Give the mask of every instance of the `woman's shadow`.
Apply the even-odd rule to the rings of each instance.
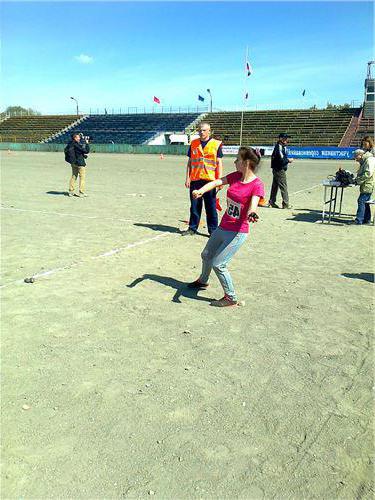
[[[151,280],[162,284],[170,287],[176,290],[171,302],[181,303],[180,297],[182,296],[188,298],[207,302],[211,302],[215,299],[211,298],[203,297],[198,296],[198,290],[188,288],[187,283],[180,281],[170,277],[165,276],[161,276],[153,274],[145,274],[141,277],[136,279],[131,283],[126,286],[131,289],[140,283],[145,280]]]

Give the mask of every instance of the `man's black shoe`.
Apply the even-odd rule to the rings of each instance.
[[[273,208],[279,209],[280,207],[274,202],[273,202],[270,200],[268,204],[268,207]]]
[[[189,229],[186,230],[181,232],[181,236],[189,236],[189,235],[191,236],[196,234],[196,231],[193,230],[189,228]]]

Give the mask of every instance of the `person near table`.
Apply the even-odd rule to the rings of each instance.
[[[369,152],[372,153],[373,156],[375,156],[375,145],[374,138],[370,136],[364,136],[361,142],[361,150],[362,148],[365,152]]]
[[[368,151],[366,152],[362,149],[358,149],[354,151],[354,159],[359,163],[359,167],[355,181],[358,186],[359,184],[360,194],[358,198],[358,206],[355,220],[353,222],[354,224],[359,225],[367,224],[371,222],[371,211],[369,203],[368,203],[371,199],[374,188],[375,157]]]

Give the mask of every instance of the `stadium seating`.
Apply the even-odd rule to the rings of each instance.
[[[76,121],[81,118],[81,116],[73,115],[65,115],[61,116],[55,115],[49,115],[47,116],[40,115],[36,116],[12,117],[5,120],[0,123],[0,142],[33,142],[35,143],[47,138],[65,128],[69,126]]]
[[[273,145],[279,133],[284,132],[292,136],[290,143],[297,146],[338,146],[350,122],[351,118],[358,109],[295,110],[257,111],[244,113],[243,132],[242,144],[265,145]],[[208,114],[205,118],[211,125],[214,137],[221,139],[227,145],[238,145],[240,140],[241,112],[216,112]]]
[[[374,137],[374,120],[372,117],[371,119],[367,118],[362,118],[358,127],[355,135],[350,145],[354,147],[359,147],[361,143],[362,138],[365,136],[369,136]]]
[[[93,143],[121,143],[134,145],[147,143],[155,136],[163,132],[181,132],[199,117],[199,113],[186,113],[176,114],[153,113],[149,114],[108,115],[91,115],[81,124],[65,133],[57,137],[53,138],[50,142],[64,143],[68,141],[71,133],[76,130],[92,137]]]
[[[176,114],[158,113],[143,114],[95,115],[85,117],[81,123],[76,123],[78,116],[40,116],[12,117],[0,123],[0,142],[35,142],[44,141],[58,143],[67,143],[73,130],[92,136],[94,143],[119,143],[135,145],[147,143],[160,133],[167,132],[181,132],[187,129],[191,130],[192,124],[199,118],[199,113],[180,113]],[[243,144],[264,145],[272,145],[281,131],[292,135],[291,145],[312,146],[338,146],[343,139],[353,116],[358,114],[358,108],[349,109],[256,111],[244,113]],[[214,136],[222,140],[227,145],[239,145],[240,135],[241,112],[215,112],[206,114],[204,119],[210,123]],[[364,135],[373,134],[374,119],[362,119],[352,145],[357,146]]]

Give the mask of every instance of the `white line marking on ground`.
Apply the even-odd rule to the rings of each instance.
[[[73,217],[93,219],[112,220],[134,223],[134,221],[129,219],[113,218],[107,217],[91,216],[54,212],[33,210],[10,207],[0,207],[3,210],[9,210],[21,212],[40,213],[49,215],[53,215]],[[154,237],[129,244],[124,247],[116,248],[102,254],[96,256],[92,256],[91,259],[96,259],[104,257],[108,257],[127,250],[159,239],[172,234],[170,233],[164,232]],[[45,277],[70,268],[83,264],[83,262],[73,263],[41,273],[33,274],[33,278]],[[320,186],[322,184],[317,184],[290,194],[295,195],[303,192],[308,191]],[[4,288],[14,284],[23,283],[23,280],[17,280],[0,286],[0,288]],[[134,196],[136,194],[130,194],[130,196]]]
[[[167,236],[170,236],[174,233],[164,232],[157,235],[157,236],[126,245],[126,246],[113,249],[107,252],[91,257],[92,260],[104,257],[108,257],[113,255],[133,248],[139,246],[152,242]],[[80,261],[78,262],[74,262],[65,266],[53,269],[39,273],[33,274],[32,277],[37,278],[48,276],[52,275],[61,271],[87,263],[87,261]],[[16,280],[6,284],[0,286],[0,288],[4,288],[15,284],[19,284],[23,283],[23,279],[19,280]]]
[[[163,233],[151,238],[137,242],[128,244],[124,247],[116,248],[102,254],[100,254],[94,257],[90,258],[95,259],[103,257],[111,256],[125,250],[129,249],[148,243],[156,240],[171,234],[173,234],[168,232],[163,232]]]
[[[291,195],[295,195],[300,193],[314,189],[322,185],[320,184],[316,184],[318,185],[314,185],[308,188],[303,189],[293,193],[291,193]]]
[[[39,214],[54,215],[69,217],[84,218],[89,219],[93,219],[110,220],[124,222],[134,222],[133,220],[127,219],[107,217],[94,216],[90,216],[78,214],[62,213],[58,212],[44,211],[24,209],[17,208],[11,207],[0,207],[3,210],[9,210],[18,212],[39,213]]]

